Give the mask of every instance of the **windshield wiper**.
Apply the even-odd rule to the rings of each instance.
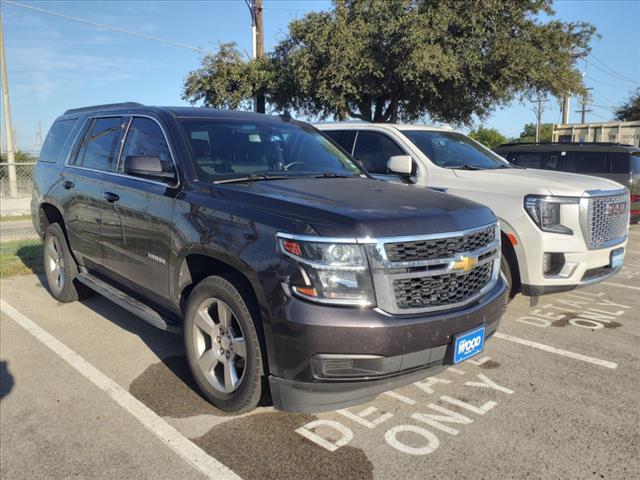
[[[480,170],[483,168],[473,166],[468,164],[466,164],[461,166],[455,167],[448,167],[452,169],[471,170]]]
[[[311,176],[314,178],[350,178],[354,176],[354,175],[341,174],[337,174],[332,172],[324,172],[321,174]]]
[[[212,182],[215,184],[238,183],[247,182],[265,181],[293,178],[292,176],[269,176],[262,174],[254,174],[242,177],[237,177],[219,180]]]

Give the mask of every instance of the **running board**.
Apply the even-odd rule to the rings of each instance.
[[[159,313],[145,304],[129,295],[121,290],[94,276],[88,273],[82,273],[75,278],[80,282],[116,304],[137,316],[143,320],[160,329],[175,333],[182,333],[182,327]]]

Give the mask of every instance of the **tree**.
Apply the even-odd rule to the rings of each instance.
[[[37,156],[25,151],[20,150],[16,150],[14,154],[15,162],[16,164],[21,163],[35,163],[37,160]],[[5,151],[0,154],[0,163],[7,163],[7,155]]]
[[[218,52],[214,54],[208,54],[203,57],[200,68],[189,73],[185,79],[183,98],[188,100],[192,103],[202,102],[205,106],[230,109],[248,109],[256,93],[265,91],[269,75],[268,61],[264,59],[245,60],[234,42],[220,44]]]
[[[631,93],[629,98],[626,103],[622,104],[615,112],[615,116],[616,120],[623,121],[631,121],[640,120],[640,87],[634,91],[636,92]]]
[[[524,124],[523,130],[516,142],[529,143],[535,143],[536,139],[536,124],[532,123]],[[540,128],[540,142],[551,142],[553,134],[553,123],[541,123]]]
[[[486,128],[481,125],[476,129],[469,132],[468,136],[488,147],[493,148],[499,145],[507,142],[507,138],[503,135],[496,129],[492,128]]]
[[[210,59],[204,58],[203,68],[189,74],[183,97],[194,103],[214,99],[217,105],[240,104],[253,96],[258,88],[263,88],[269,102],[278,109],[291,109],[310,117],[345,119],[349,117],[378,122],[393,121],[415,121],[428,116],[433,120],[457,124],[469,123],[474,117],[484,118],[498,106],[511,102],[514,98],[536,92],[558,95],[570,92],[579,94],[584,91],[581,76],[574,64],[576,56],[589,52],[589,42],[595,31],[590,24],[539,20],[541,14],[552,14],[551,0],[487,0],[472,3],[461,0],[335,0],[331,11],[311,13],[290,23],[288,36],[278,43],[266,62],[260,65],[238,58],[240,72],[254,64],[261,79],[246,77],[242,80],[225,72],[232,67],[210,68]]]

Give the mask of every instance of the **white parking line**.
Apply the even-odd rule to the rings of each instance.
[[[603,282],[604,285],[626,288],[640,291],[640,287],[631,286],[627,285],[620,284],[608,282]]]
[[[6,302],[0,298],[0,310],[12,319],[34,337],[45,345],[97,387],[102,390],[140,422],[147,429],[189,464],[209,478],[221,480],[241,480],[238,475],[201,449],[127,391],[88,362],[78,354]]]
[[[510,341],[516,343],[545,351],[567,357],[608,368],[613,369],[617,368],[619,364],[612,362],[595,358],[554,347],[513,336],[499,332],[495,332],[494,337]]]

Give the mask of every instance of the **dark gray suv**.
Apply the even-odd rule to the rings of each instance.
[[[53,122],[34,173],[35,189],[32,204],[35,227],[44,239],[44,265],[50,292],[61,302],[75,301],[95,290],[159,328],[183,333],[186,355],[191,371],[204,396],[223,411],[248,411],[272,397],[275,408],[294,411],[315,411],[338,408],[371,399],[383,391],[424,378],[482,351],[485,340],[495,332],[504,308],[505,283],[500,275],[500,236],[496,219],[489,208],[448,195],[373,180],[328,139],[308,124],[265,115],[194,108],[149,107],[130,103],[70,110]]]

